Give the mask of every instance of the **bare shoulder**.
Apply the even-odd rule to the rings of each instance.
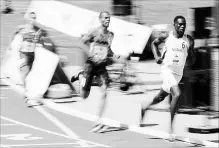
[[[115,34],[111,31],[109,31],[110,35],[114,35]]]
[[[15,32],[18,32],[22,30],[26,30],[27,26],[28,25],[20,25],[16,27]]]
[[[194,42],[194,38],[191,36],[187,34],[186,36],[188,40],[190,43],[193,42]]]
[[[158,38],[160,41],[164,41],[165,39],[169,37],[169,32],[168,32],[164,31],[166,32],[161,32],[158,37]]]
[[[152,42],[158,44],[159,44],[166,41],[166,40],[169,36],[169,32],[161,32],[157,38]]]
[[[91,28],[88,32],[88,34],[92,34],[93,35],[97,33],[97,31],[98,33],[100,29],[97,27],[93,28]]]

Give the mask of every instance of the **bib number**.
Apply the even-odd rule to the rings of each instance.
[[[97,45],[93,47],[93,55],[96,60],[103,60],[107,58],[108,51],[108,47],[104,46],[97,46]]]
[[[27,42],[25,41],[22,43],[22,47],[20,51],[25,52],[34,52],[35,47],[35,43]]]
[[[183,66],[183,62],[185,61],[183,61],[184,57],[184,54],[182,53],[175,53],[173,59],[172,64],[175,66]]]

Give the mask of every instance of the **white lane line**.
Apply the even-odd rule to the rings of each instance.
[[[92,145],[88,145],[91,144],[94,146],[98,146],[107,147],[110,147],[102,144],[101,144],[89,141],[88,141],[81,139],[77,138],[73,138],[69,136],[62,134],[51,131],[41,128],[31,125],[18,121],[8,118],[4,116],[0,116],[1,119],[14,123],[18,125],[20,125],[33,129],[44,132],[50,134],[51,134],[62,137],[69,139],[76,140],[78,141],[76,142],[82,144],[80,145],[85,145],[90,147]]]
[[[165,139],[166,137],[167,139],[170,135],[169,133],[155,130],[148,128],[146,128],[142,129],[142,128],[135,125],[130,125],[122,124],[118,121],[112,120],[107,118],[103,118],[102,121],[103,123],[107,125],[116,127],[120,127],[125,125],[125,127],[128,126],[129,130],[133,132],[149,135]],[[50,101],[45,100],[45,102],[43,99],[43,103],[48,107],[54,110],[70,115],[81,118],[82,119],[92,121],[96,121],[97,117],[97,116],[85,113],[78,110],[73,109],[66,106],[54,103]],[[189,137],[190,141],[195,141],[194,143],[212,147],[218,147],[218,143],[211,142],[206,140],[201,140],[190,138]],[[188,137],[184,137],[183,136],[182,141],[187,142],[186,139]],[[13,84],[12,87],[14,87]],[[14,88],[17,89],[17,87]]]
[[[4,116],[0,116],[1,119],[11,122],[15,124],[24,126],[30,128],[44,132],[58,136],[63,137],[70,139],[78,140],[78,138],[73,138],[66,135],[54,132],[41,128],[31,125],[26,124],[12,119],[8,118]]]
[[[34,106],[35,109],[43,115],[54,124],[59,128],[66,134],[70,137],[74,138],[75,139],[79,139],[80,137],[76,134],[69,128],[66,126],[56,118],[49,113],[44,109],[42,108],[44,107],[38,106]],[[18,89],[20,88],[18,87],[15,88],[21,92],[21,93],[25,91],[23,87],[23,90],[22,88]]]
[[[11,146],[0,144],[0,148],[9,148]]]
[[[77,139],[81,138],[76,134],[74,132],[73,133],[71,129],[66,126],[56,118],[50,114],[44,109],[40,106],[35,106],[35,110],[36,109],[49,120],[52,122],[66,134],[71,137]]]
[[[8,124],[0,124],[0,126],[14,126],[18,124],[10,123]]]
[[[66,114],[80,118],[85,120],[92,121],[96,121],[98,118],[98,116],[85,113],[78,110],[73,109],[69,107],[65,106],[55,103],[51,102],[53,101],[43,100],[43,102],[46,106],[47,107],[52,109],[63,113]],[[101,119],[102,123],[109,125],[109,126],[120,127],[121,123],[119,121],[115,121],[107,118],[103,118]]]
[[[76,145],[78,147],[86,147],[88,146],[84,146],[78,145],[80,144],[76,142],[74,143],[53,143],[39,144],[24,144],[10,145],[4,145],[1,147],[20,147],[35,146],[53,146],[64,145],[62,146],[67,145]]]
[[[46,117],[47,117],[47,119],[51,121],[51,119],[53,123],[57,126],[59,126],[60,129],[65,133],[69,136],[66,137],[70,137],[73,139],[78,139],[76,138],[71,137],[71,136],[75,135],[76,136],[71,130],[59,121],[57,122],[58,119],[57,119],[47,112],[41,108],[42,109],[38,109],[41,107],[39,106],[35,106],[34,108],[36,109]],[[16,85],[9,80],[5,79],[3,80],[2,80],[5,84],[9,85],[13,90],[23,95],[25,92],[24,88],[20,87],[22,86]],[[93,142],[89,141],[89,143],[93,143],[92,144],[101,146],[106,147],[110,147],[102,144],[100,144]],[[83,143],[87,141],[80,139],[81,142],[82,140],[83,145],[85,144]],[[70,130],[68,131],[65,130]],[[67,134],[69,134],[71,135],[69,135]],[[60,126],[61,125],[63,126]]]
[[[118,121],[106,118],[102,118],[102,122],[107,125],[115,127],[122,127],[124,126],[129,128],[128,130],[133,132],[142,134],[146,135],[150,135],[156,137],[158,137],[165,140],[166,138],[167,140],[170,136],[170,134],[169,133],[156,130],[146,127],[142,128],[135,125],[129,125],[123,124]],[[96,121],[97,117],[97,116],[85,113],[78,110],[73,109],[63,105],[57,104],[53,102],[49,101],[44,101],[45,105],[50,108],[57,111],[73,116],[86,120],[92,121]],[[187,144],[192,145],[196,144],[208,146],[206,147],[218,147],[219,145],[218,143],[211,142],[206,140],[201,140],[193,138],[185,137],[180,137],[176,135],[172,135],[174,136],[176,140],[180,140]],[[176,141],[179,142],[181,141]]]

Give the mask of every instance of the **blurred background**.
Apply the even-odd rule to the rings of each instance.
[[[183,91],[183,98],[180,106],[191,108],[203,107],[210,108],[214,110],[219,110],[218,77],[218,54],[219,50],[218,45],[218,20],[219,16],[218,11],[219,7],[218,0],[191,0],[187,1],[179,0],[111,0],[68,0],[70,1],[60,0],[61,1],[75,5],[80,7],[98,12],[104,11],[105,10],[110,12],[115,17],[134,23],[145,25],[153,28],[153,32],[142,54],[137,54],[133,53],[132,57],[140,57],[140,63],[142,63],[153,60],[153,56],[150,45],[153,40],[163,31],[169,31],[173,29],[173,18],[177,15],[183,15],[187,21],[187,29],[186,33],[191,35],[195,40],[195,49],[197,56],[195,64],[191,67],[185,67],[185,74],[180,84]],[[1,1],[1,7],[3,11],[8,7],[12,9],[7,10],[13,12],[13,8],[16,12],[16,9],[13,5],[13,1],[9,0]],[[80,65],[81,63],[76,60],[70,64]],[[79,48],[76,55],[80,55]]]

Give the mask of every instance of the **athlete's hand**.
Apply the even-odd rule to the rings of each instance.
[[[156,60],[157,65],[158,64],[162,64],[163,60],[165,57],[165,55],[167,51],[165,51],[162,56],[163,57],[157,57]]]

